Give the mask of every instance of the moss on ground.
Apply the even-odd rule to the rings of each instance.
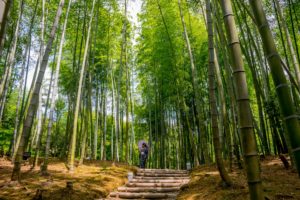
[[[191,174],[191,181],[187,186],[183,188],[177,199],[181,200],[242,200],[249,199],[249,193],[245,175],[243,170],[235,168],[230,175],[235,185],[229,188],[224,188],[221,183],[221,180],[219,174],[215,165],[211,165],[209,166],[201,166],[193,170]],[[286,170],[279,158],[273,157],[269,157],[261,162],[262,176],[263,185],[266,199],[275,200],[285,200],[289,199],[300,200],[300,180],[295,170]]]
[[[12,170],[11,162],[7,160],[1,159],[0,162],[0,200],[28,200],[34,198],[38,190],[42,191],[43,199],[48,200],[64,199],[81,200],[97,199],[106,197],[109,193],[111,191],[124,184],[127,179],[127,175],[128,171],[136,171],[136,168],[120,163],[114,165],[110,162],[92,161],[87,161],[82,165],[76,168],[76,169],[73,173],[69,173],[63,161],[56,160],[52,160],[48,167],[50,175],[45,177],[40,175],[39,168],[32,170],[29,164],[22,166],[22,180],[20,184],[15,182],[10,182],[10,178]],[[66,183],[69,181],[73,182],[73,191],[66,189]]]

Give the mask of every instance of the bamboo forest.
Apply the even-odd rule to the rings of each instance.
[[[271,200],[300,199],[300,0],[0,0],[0,200],[68,200],[133,199],[223,200]]]

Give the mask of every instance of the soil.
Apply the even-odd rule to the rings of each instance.
[[[4,159],[0,159],[0,200],[29,200],[33,199],[54,200],[79,200],[100,199],[106,197],[109,193],[109,192],[122,185],[126,182],[128,171],[136,171],[136,167],[131,167],[123,163],[118,163],[114,165],[110,162],[92,161],[87,161],[82,165],[76,168],[73,173],[69,173],[64,162],[57,160],[51,160],[49,166],[48,165],[49,176],[41,176],[39,167],[35,169],[30,169],[31,165],[28,163],[24,166],[22,166],[22,170],[21,183],[15,182],[11,182],[10,178],[13,166],[10,161]],[[67,182],[71,182],[73,189],[66,188]]]
[[[29,163],[22,167],[22,179],[21,183],[11,182],[10,178],[12,171],[12,166],[10,161],[4,159],[0,159],[0,200],[24,200],[39,199],[38,195],[42,195],[42,199],[49,200],[79,200],[100,199],[104,198],[112,191],[126,182],[128,170],[135,172],[137,168],[129,166],[123,163],[118,163],[114,166],[111,162],[91,161],[87,161],[76,169],[73,173],[69,173],[63,161],[55,160],[51,160],[48,168],[50,175],[45,177],[40,174],[39,168],[31,170]],[[243,169],[234,168],[230,175],[234,183],[233,187],[225,187],[222,183],[215,165],[208,165],[195,168],[191,173],[191,181],[185,186],[181,190],[177,200],[242,200],[249,199],[249,193],[245,174]],[[267,157],[261,162],[262,178],[266,200],[300,200],[300,180],[295,170],[291,169],[286,170],[279,158],[275,157]],[[66,187],[67,181],[73,183],[73,190]]]
[[[231,187],[227,188],[221,182],[219,174],[215,165],[208,166],[201,166],[194,169],[191,173],[191,180],[188,185],[182,188],[182,190],[177,200],[243,200],[250,199],[249,194],[245,173],[243,169],[234,168],[234,172],[230,172],[230,176],[235,184]],[[265,195],[265,200],[300,200],[300,180],[296,171],[292,169],[286,170],[280,159],[275,157],[268,157],[261,162],[262,178]]]

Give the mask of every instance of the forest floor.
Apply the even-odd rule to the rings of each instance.
[[[127,181],[127,172],[130,171],[136,172],[137,168],[119,163],[112,167],[112,162],[89,161],[78,167],[72,174],[68,173],[64,162],[57,160],[52,160],[48,168],[51,175],[46,177],[40,175],[39,168],[31,170],[29,164],[22,166],[22,182],[19,184],[10,182],[10,178],[12,170],[11,162],[0,158],[0,200],[30,200],[34,198],[38,189],[43,191],[43,199],[50,200],[79,200],[100,199],[107,196],[109,192],[122,185]],[[242,200],[249,199],[249,194],[245,175],[243,170],[234,168],[234,172],[230,172],[230,176],[234,183],[233,187],[227,188],[223,188],[216,166],[213,165],[198,167],[191,172],[191,180],[189,184],[183,188],[177,200]],[[273,157],[269,157],[261,162],[262,178],[266,200],[300,200],[300,180],[297,174],[294,170],[286,170],[279,158]],[[66,185],[67,181],[72,181],[74,189],[72,192],[66,189]]]
[[[34,199],[38,189],[43,191],[43,200],[90,200],[105,198],[109,193],[109,192],[122,185],[127,181],[127,175],[128,171],[136,171],[136,168],[123,164],[118,163],[113,167],[111,162],[89,161],[78,167],[76,169],[71,175],[68,171],[63,161],[55,160],[51,160],[48,169],[50,176],[41,176],[40,174],[39,167],[31,171],[29,164],[22,166],[22,179],[21,184],[14,182],[10,182],[10,178],[12,171],[12,165],[10,161],[2,159],[0,159],[0,200],[28,200]],[[73,188],[72,192],[66,188],[67,181],[73,181]]]
[[[222,187],[220,176],[215,165],[208,166],[202,166],[193,170],[191,174],[191,180],[187,186],[183,188],[177,200],[242,200],[249,199],[249,193],[244,170],[235,168],[233,172],[229,174],[234,183],[233,187],[227,188]],[[268,157],[261,162],[262,178],[266,200],[300,200],[300,180],[295,170],[286,170],[279,158],[273,157]]]

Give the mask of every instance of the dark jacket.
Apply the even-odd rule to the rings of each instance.
[[[142,148],[140,152],[140,156],[142,160],[146,160],[148,156],[148,149],[146,148]]]

